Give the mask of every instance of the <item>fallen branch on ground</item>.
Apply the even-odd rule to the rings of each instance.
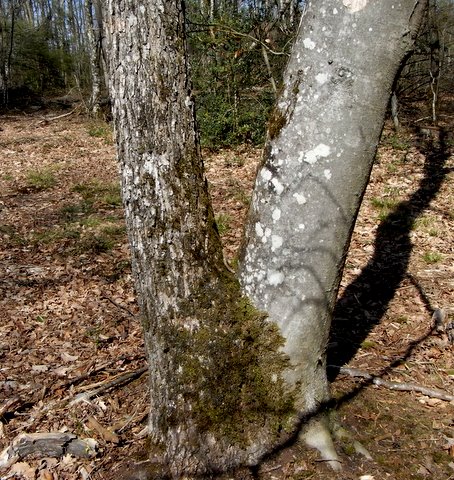
[[[88,401],[93,397],[110,389],[116,386],[123,385],[139,377],[148,370],[148,367],[143,367],[135,371],[122,374],[117,376],[112,379],[105,382],[99,382],[94,385],[84,387],[84,390],[92,387],[96,385],[96,388],[91,389],[77,395],[70,401],[70,405],[73,405],[82,401]]]
[[[366,379],[375,385],[384,387],[393,390],[404,391],[417,392],[429,397],[447,401],[454,401],[454,396],[442,391],[425,387],[420,385],[409,383],[394,382],[385,380],[373,375],[355,368],[341,367],[330,365],[329,367],[337,370],[341,373],[353,377],[360,377]]]
[[[32,454],[47,457],[60,457],[69,454],[79,457],[88,458],[93,457],[96,453],[97,442],[91,438],[81,439],[71,433],[65,433],[53,432],[49,433],[19,434],[13,441],[0,455],[0,468],[8,468],[14,463],[28,455]]]
[[[55,117],[46,118],[42,120],[36,124],[37,126],[43,123],[45,123],[59,119],[69,116],[76,112],[77,108],[69,112]]]

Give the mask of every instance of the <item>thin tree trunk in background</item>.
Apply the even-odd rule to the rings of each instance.
[[[87,49],[90,63],[91,85],[91,93],[89,106],[91,113],[95,115],[98,113],[100,105],[101,78],[101,74],[99,62],[98,47],[96,39],[93,12],[93,0],[85,0],[85,19],[87,43]]]

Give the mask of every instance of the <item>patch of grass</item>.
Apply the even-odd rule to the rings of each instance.
[[[220,236],[223,236],[230,228],[231,217],[227,214],[222,213],[216,216],[216,222],[218,230]]]
[[[433,223],[433,219],[428,216],[424,216],[417,218],[415,221],[415,227],[427,227]]]
[[[80,231],[76,228],[73,227],[69,228],[63,228],[57,227],[38,232],[34,232],[31,239],[31,242],[36,245],[47,245],[58,242],[64,240],[76,240],[80,238]]]
[[[377,346],[376,342],[369,340],[364,340],[360,345],[362,349],[366,350],[371,349],[377,347]]]
[[[394,163],[388,163],[386,167],[389,173],[396,173],[398,170],[398,166]]]
[[[91,228],[96,228],[102,225],[103,221],[101,218],[94,216],[88,216],[90,217],[83,218],[78,222],[82,227]]]
[[[441,261],[442,257],[442,256],[440,253],[431,251],[428,251],[423,254],[423,259],[426,263],[431,264],[437,263],[437,262]]]
[[[82,253],[90,253],[97,254],[106,252],[112,249],[115,245],[114,240],[108,236],[101,234],[90,235],[83,238],[78,242],[76,248],[77,252]]]
[[[240,202],[245,206],[247,206],[250,204],[251,198],[243,189],[239,189],[234,195],[234,199]]]
[[[126,235],[126,226],[124,225],[107,225],[109,226],[105,226],[102,230],[104,234],[113,237],[120,237]]]
[[[400,324],[404,324],[408,323],[409,320],[407,316],[403,315],[401,315],[396,318],[396,322]]]
[[[68,222],[72,222],[80,218],[85,215],[90,215],[88,214],[93,213],[93,208],[91,203],[85,201],[75,204],[69,204],[65,205],[60,209],[59,214],[64,220]]]
[[[245,160],[242,156],[235,155],[235,156],[228,158],[224,161],[224,165],[229,168],[234,167],[239,168],[245,165]]]
[[[57,182],[54,172],[49,168],[45,168],[40,170],[32,170],[28,172],[26,176],[27,186],[35,190],[40,191],[49,189],[55,186]]]
[[[399,203],[397,199],[386,197],[382,198],[374,197],[371,200],[371,205],[376,209],[380,211],[378,217],[379,221],[385,221],[388,216],[396,207]]]
[[[92,137],[98,138],[102,138],[107,145],[113,145],[113,133],[112,129],[110,125],[106,123],[98,121],[99,122],[93,122],[89,125],[87,130],[88,134]]]
[[[0,233],[4,238],[1,240],[6,244],[8,243],[12,245],[26,245],[26,240],[22,235],[17,232],[16,228],[10,225],[4,225],[0,225]]]
[[[10,181],[14,180],[14,176],[10,174],[3,174],[1,177],[2,180],[6,181]]]
[[[72,191],[79,193],[86,202],[91,205],[98,203],[102,206],[107,206],[116,207],[121,206],[122,203],[120,185],[117,183],[105,183],[96,180],[86,183],[77,184],[73,187]]]
[[[403,138],[400,136],[396,134],[392,134],[386,139],[386,143],[395,150],[404,151],[409,149],[411,145],[408,139]]]
[[[371,203],[374,208],[382,210],[387,210],[389,211],[395,208],[398,203],[399,202],[395,199],[389,198],[388,197],[382,198],[374,197],[371,199]]]

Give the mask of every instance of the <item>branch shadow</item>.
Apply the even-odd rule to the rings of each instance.
[[[449,151],[443,134],[437,146],[432,142],[427,143],[419,150],[426,155],[424,167],[424,176],[420,182],[418,188],[409,199],[398,204],[379,225],[375,240],[373,257],[358,276],[346,289],[335,305],[330,336],[331,347],[328,352],[327,364],[342,366],[350,361],[370,332],[382,319],[402,280],[408,275],[407,271],[412,248],[410,236],[417,218],[421,215],[438,193],[449,170],[445,165],[449,157]],[[329,370],[329,378],[332,382],[337,376],[336,370]]]

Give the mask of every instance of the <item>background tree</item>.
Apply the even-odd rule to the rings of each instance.
[[[268,319],[242,296],[237,280],[225,265],[204,177],[197,135],[188,71],[182,2],[157,0],[144,3],[108,1],[109,66],[110,85],[134,275],[142,313],[150,375],[150,430],[152,443],[163,456],[174,477],[221,471],[243,464],[256,464],[269,449],[295,433],[302,415],[314,416],[329,399],[325,358],[332,309],[352,228],[371,168],[395,74],[413,42],[426,2],[403,1],[397,6],[368,0],[344,1],[329,0],[309,4],[284,79],[284,88],[270,121],[263,166],[258,176],[241,268],[242,287],[258,307],[267,311]],[[313,422],[304,438],[336,466],[336,456],[325,430]]]
[[[438,107],[441,95],[453,91],[453,77],[452,72],[454,36],[454,3],[449,0],[431,0],[425,21],[417,40],[417,44],[414,52],[408,59],[398,81],[396,91],[398,97],[404,105],[416,101],[425,104],[425,110],[434,124],[438,121]]]

